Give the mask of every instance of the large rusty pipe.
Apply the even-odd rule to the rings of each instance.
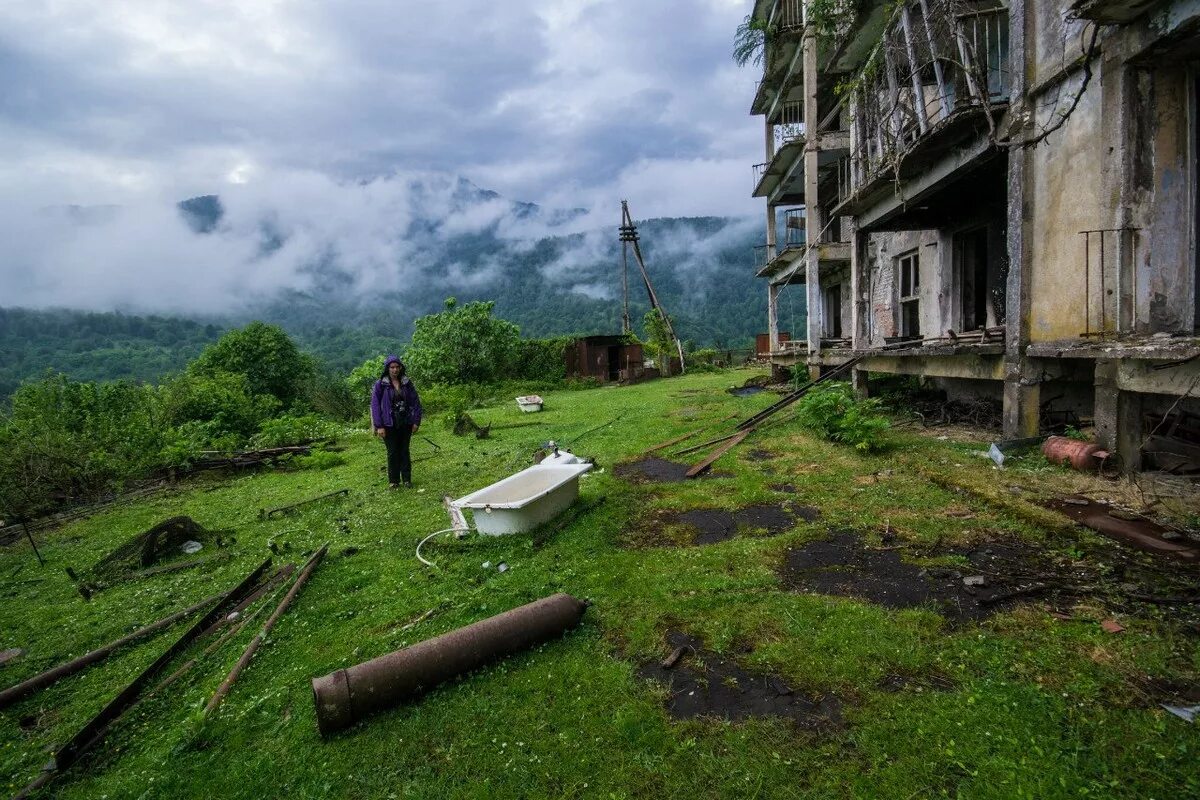
[[[210,605],[223,596],[219,594],[204,599],[189,607],[172,614],[70,661],[59,665],[0,692],[0,708],[4,708],[17,700],[82,670],[88,666],[106,658],[118,648],[170,626],[182,619]]]
[[[313,680],[312,685],[319,729],[324,736],[348,727],[365,716],[421,694],[448,680],[478,668],[494,660],[526,649],[560,636],[579,623],[586,607],[585,603],[565,593],[559,593],[394,652]]]

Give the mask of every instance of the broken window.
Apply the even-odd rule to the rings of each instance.
[[[919,254],[916,250],[897,257],[900,321],[900,335],[907,338],[920,338],[919,284]]]

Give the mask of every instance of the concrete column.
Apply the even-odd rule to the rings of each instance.
[[[853,368],[851,371],[851,378],[852,386],[855,396],[861,399],[865,399],[869,396],[868,381],[869,373],[866,369]]]
[[[1006,438],[1016,438],[1029,437],[1038,435],[1040,426],[1040,377],[1026,359],[1018,365],[1006,360],[1003,396],[1003,433]]]
[[[806,221],[806,235],[805,272],[807,309],[807,348],[811,357],[819,352],[822,327],[822,309],[819,268],[819,252],[818,245],[823,224],[818,204],[818,156],[820,148],[820,132],[816,129],[819,118],[817,60],[818,41],[815,31],[806,28],[803,41],[803,54],[804,117],[806,136],[804,159],[804,174]]]
[[[862,297],[867,283],[864,279],[867,260],[866,243],[867,235],[860,232],[852,217],[843,217],[843,221],[849,221],[850,263],[851,326],[850,335],[852,349],[857,350],[865,349],[869,344],[867,341],[865,320],[869,299]]]
[[[1122,391],[1118,384],[1119,362],[1114,360],[1101,360],[1096,362],[1095,375],[1094,415],[1097,444],[1115,454],[1123,471],[1131,472],[1141,468],[1141,445],[1143,437],[1142,412],[1142,396],[1136,392]]]
[[[768,264],[777,254],[777,229],[776,210],[768,197],[766,211],[766,257]],[[765,155],[768,163],[774,158],[775,152],[774,125],[768,120],[765,125]]]
[[[768,282],[768,324],[769,348],[771,353],[777,352],[780,348],[778,324],[778,296],[781,288],[779,284]]]

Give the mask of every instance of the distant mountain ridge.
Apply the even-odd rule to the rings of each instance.
[[[412,181],[405,199],[415,211],[401,221],[394,235],[404,255],[397,263],[366,272],[350,257],[317,250],[302,268],[304,280],[287,286],[236,311],[222,314],[89,314],[60,310],[0,315],[0,361],[14,366],[0,372],[0,393],[15,381],[53,367],[81,377],[153,377],[156,370],[178,369],[220,331],[256,318],[280,324],[333,369],[345,371],[379,351],[400,349],[411,334],[414,318],[442,309],[445,298],[495,300],[497,315],[518,324],[525,336],[620,332],[621,254],[616,228],[587,229],[587,209],[546,209],[535,203],[513,201],[459,177],[435,184]],[[761,220],[718,217],[654,218],[638,222],[643,252],[659,298],[675,320],[680,337],[700,347],[746,348],[765,327],[765,286],[753,274],[752,248],[761,238]],[[41,314],[59,330],[74,319],[86,320],[103,358],[93,358],[76,336],[65,360],[40,341],[41,357],[10,330],[17,321],[27,334]],[[253,229],[254,219],[232,219],[223,198],[212,193],[177,202],[177,212],[195,237],[229,237],[236,223]],[[259,248],[265,257],[288,245],[296,226],[278,225],[268,217],[257,223]],[[631,256],[628,276],[631,317],[638,332],[648,305],[645,289]],[[803,295],[781,299],[782,328],[803,330]],[[72,218],[88,220],[119,212],[115,207],[97,207],[104,211],[70,210]],[[121,368],[120,357],[124,353],[137,353],[137,368]],[[187,344],[172,356],[172,336]],[[175,331],[168,320],[189,321]]]

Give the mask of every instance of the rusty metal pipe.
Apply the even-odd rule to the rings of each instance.
[[[1111,454],[1094,443],[1076,440],[1061,436],[1051,436],[1044,443],[1042,449],[1044,455],[1052,463],[1059,465],[1069,465],[1078,471],[1094,471],[1103,468],[1105,461]]]
[[[240,674],[245,668],[267,635],[298,593],[327,552],[329,545],[328,541],[315,552],[298,575],[297,579],[258,633],[251,641],[238,661],[205,707],[204,714],[208,715],[219,706]]]
[[[559,593],[349,668],[342,669],[311,681],[320,732],[324,737],[347,727],[368,715],[419,695],[450,679],[478,668],[496,659],[513,654],[560,636],[578,624],[586,607],[585,603],[565,593]]]
[[[118,648],[170,626],[182,619],[210,605],[224,595],[218,594],[204,599],[189,607],[156,621],[112,642],[10,687],[0,692],[0,709],[20,699],[82,670],[88,666],[106,658]]]

